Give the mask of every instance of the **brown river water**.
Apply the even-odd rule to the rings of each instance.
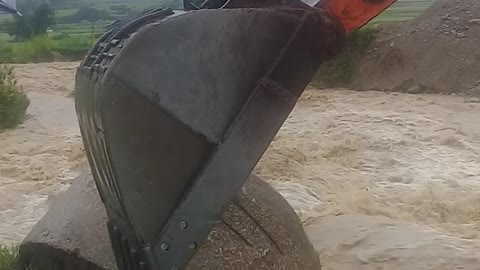
[[[480,114],[479,100],[453,96],[368,92],[357,92],[346,90],[321,90],[309,88],[305,93],[256,169],[257,173],[272,184],[292,205],[303,221],[307,232],[323,261],[324,270],[349,270],[414,269],[423,270],[480,269],[480,204],[480,123],[477,119]],[[19,128],[0,133],[0,244],[17,244],[46,211],[51,198],[65,190],[86,164],[75,114],[72,95],[75,68],[79,63],[47,63],[15,66],[17,76],[31,100],[27,121]]]

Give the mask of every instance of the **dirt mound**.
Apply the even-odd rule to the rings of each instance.
[[[367,53],[358,66],[352,85],[356,88],[364,90],[370,89],[399,91],[415,93],[420,92],[453,93],[480,93],[480,50],[478,46],[480,39],[480,0],[437,0],[424,14],[412,21],[385,28],[379,35],[378,39],[372,43]]]

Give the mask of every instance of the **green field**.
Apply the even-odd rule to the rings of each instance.
[[[94,0],[72,1],[67,0],[64,4],[54,7],[57,23],[48,34],[48,38],[52,41],[39,40],[23,42],[14,42],[12,38],[6,33],[0,33],[0,62],[10,62],[47,61],[53,59],[51,55],[28,58],[37,53],[46,53],[45,50],[54,50],[57,52],[56,56],[66,53],[68,58],[73,58],[80,57],[82,53],[86,52],[93,42],[92,37],[99,37],[113,21],[121,17],[115,17],[116,14],[112,7],[123,6],[137,12],[150,8],[164,6],[176,8],[181,1],[169,0]],[[416,17],[431,4],[433,0],[401,0],[394,5],[378,17],[371,23],[378,23],[408,20]],[[111,19],[102,21],[90,22],[64,23],[64,19],[75,14],[81,6],[86,6],[93,7],[99,10],[104,10],[111,14]],[[11,15],[0,15],[0,24],[6,20],[12,20]],[[56,40],[61,36],[63,40]],[[27,55],[18,55],[28,52]]]
[[[0,32],[0,62],[30,62],[43,61],[57,59],[59,55],[66,54],[66,59],[73,58],[78,58],[90,48],[93,41],[106,31],[108,25],[117,19],[123,19],[110,9],[115,6],[123,6],[133,11],[138,13],[146,9],[161,6],[160,1],[150,0],[144,0],[128,1],[122,0],[118,1],[106,0],[90,0],[76,1],[66,0],[64,4],[55,6],[54,7],[57,24],[51,28],[46,39],[37,39],[29,41],[20,42],[16,42],[6,33]],[[73,23],[65,23],[65,18],[74,15],[80,8],[86,6],[109,12],[111,19],[93,22],[84,21]],[[12,15],[0,15],[0,24],[8,20],[12,20]],[[168,0],[164,0],[167,6],[173,7],[173,1]],[[44,54],[28,59],[38,53]],[[54,54],[48,52],[45,50],[53,50]]]
[[[18,257],[18,249],[16,248],[7,248],[6,246],[0,245],[0,270],[14,270],[18,269],[18,261],[17,263]]]
[[[385,11],[372,22],[385,22],[400,21],[409,20],[414,18],[420,14],[427,8],[432,4],[433,0],[400,0],[391,7]]]

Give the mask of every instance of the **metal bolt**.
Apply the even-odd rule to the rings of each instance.
[[[166,252],[167,250],[168,252],[169,247],[170,246],[166,243],[161,243],[160,247],[162,251]]]
[[[189,248],[192,249],[196,249],[197,245],[197,243],[196,242],[192,242],[189,244]]]
[[[188,227],[188,223],[185,221],[181,221],[180,223],[180,227],[183,231],[184,230]]]

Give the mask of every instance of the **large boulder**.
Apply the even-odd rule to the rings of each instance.
[[[20,246],[20,260],[27,265],[34,264],[43,269],[73,270],[78,269],[92,270],[103,269],[116,269],[106,224],[106,212],[96,189],[92,174],[88,171],[84,171],[73,183],[69,189],[53,201],[47,214],[36,224]]]
[[[297,270],[320,270],[318,255],[314,250],[305,233],[298,217],[288,203],[266,183],[255,176],[251,176],[237,196],[225,212],[220,222],[216,225],[186,269],[191,270],[213,270],[218,269],[243,270],[248,269]],[[34,265],[35,269],[44,270],[79,270],[116,269],[115,263],[106,226],[106,212],[96,190],[92,175],[86,171],[77,179],[67,191],[53,202],[48,212],[32,230],[20,247],[21,262],[27,265]]]

